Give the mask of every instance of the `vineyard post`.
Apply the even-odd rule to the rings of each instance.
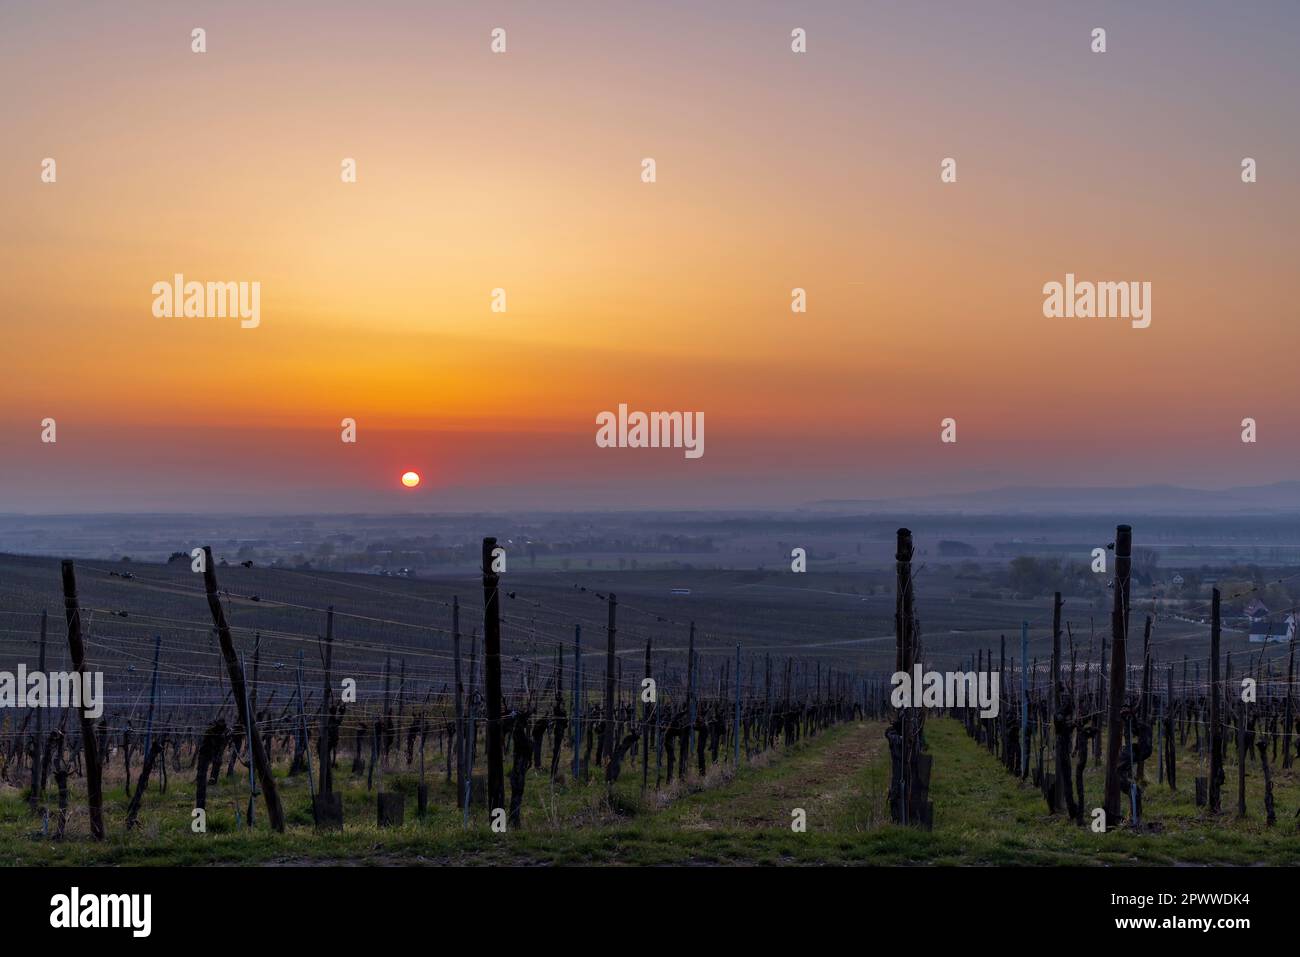
[[[327,608],[324,656],[324,679],[318,747],[320,769],[318,790],[322,794],[329,794],[332,790],[332,776],[331,757],[329,748],[330,734],[330,711],[332,699],[331,677],[334,610],[332,605]]]
[[[1103,711],[1108,709],[1108,700],[1107,696],[1109,681],[1108,661],[1107,652],[1107,640],[1104,634],[1101,641],[1101,650],[1099,660],[1099,706]]]
[[[602,750],[607,759],[606,772],[606,783],[612,783],[615,766],[613,751],[615,740],[615,678],[616,616],[617,600],[615,594],[611,592],[608,597],[607,642],[606,659],[605,694],[603,714],[603,723]]]
[[[297,653],[297,689],[300,732],[304,739],[304,749],[308,765],[307,776],[309,787],[309,795],[314,806],[316,794],[314,782],[314,773],[307,733],[303,685],[302,681],[304,652],[300,647]]]
[[[251,759],[254,738],[258,736],[254,718],[244,669],[245,659],[241,653],[239,661],[240,675],[242,687],[245,714],[249,716],[245,726],[245,737]],[[249,784],[250,792],[247,813],[247,827],[251,830],[254,825],[254,817],[255,799],[257,795],[254,761],[250,760],[249,765]]]
[[[454,745],[456,752],[456,793],[459,797],[464,793],[465,781],[465,768],[467,760],[463,696],[462,670],[458,596],[453,596],[452,611],[452,626],[454,669]]]
[[[741,713],[740,670],[741,645],[737,642],[736,649],[736,664],[734,681],[735,713],[733,734],[734,740],[734,771],[738,773],[740,760],[740,735]]]
[[[1132,827],[1136,829],[1141,826],[1138,803],[1138,790],[1137,775],[1135,771],[1134,756],[1134,751],[1132,739],[1133,716],[1131,710],[1125,724],[1125,743],[1127,749],[1129,768],[1130,817]]]
[[[102,810],[102,778],[93,719],[87,716],[85,707],[79,708],[90,826],[92,838],[98,842],[104,839],[104,829]],[[74,669],[80,674],[83,691],[87,684],[88,678],[77,594],[74,563],[70,560],[63,560],[61,568],[66,620],[68,631],[68,641]]]
[[[1210,754],[1209,781],[1209,811],[1217,814],[1221,809],[1222,757],[1220,718],[1221,699],[1219,658],[1221,634],[1221,599],[1219,589],[1212,589],[1211,635],[1209,741]]]
[[[386,762],[388,752],[387,741],[387,722],[391,720],[392,713],[390,692],[391,656],[386,654],[383,675],[383,701],[381,718],[375,723],[379,750],[380,779],[382,783],[382,772]]]
[[[472,630],[470,640],[469,686],[472,692],[467,696],[466,732],[466,774],[465,789],[461,799],[463,814],[462,822],[464,827],[468,827],[468,813],[470,805],[477,733],[477,718],[474,696],[478,683],[476,631]]]
[[[1183,700],[1179,709],[1179,725],[1181,742],[1185,747],[1186,741],[1186,730],[1188,719],[1188,703],[1190,699],[1188,691],[1187,675],[1188,655],[1184,654],[1181,691]]]
[[[1062,597],[1059,591],[1054,594],[1052,667],[1050,695],[1050,723],[1055,737],[1059,735],[1056,723],[1058,709],[1060,705],[1058,688],[1060,683],[1061,651],[1061,625]],[[1065,787],[1069,772],[1068,751],[1063,754],[1062,742],[1054,741],[1054,759],[1055,773],[1053,787],[1053,814],[1060,810],[1064,804]]]
[[[896,735],[897,749],[890,741],[891,773],[890,796],[891,812],[895,821],[906,826],[913,823],[924,825],[925,799],[928,777],[923,770],[918,751],[921,723],[920,713],[913,721],[913,707],[904,706],[897,708],[889,734]],[[912,534],[908,528],[898,528],[895,560],[896,582],[895,628],[896,650],[896,671],[910,678],[918,657],[918,648],[914,610],[914,594],[911,563],[914,553]],[[913,821],[913,810],[920,812]]]
[[[1157,758],[1157,784],[1164,782],[1164,752],[1162,712],[1162,699],[1158,696],[1154,696],[1152,704],[1153,712],[1153,745]]]
[[[144,751],[146,761],[152,746],[152,729],[155,710],[157,706],[158,686],[158,680],[160,657],[161,635],[156,633],[153,665],[151,680],[150,701],[146,721],[146,731]]]
[[[1028,695],[1028,621],[1022,621],[1021,644],[1021,673],[1020,688],[1021,708],[1020,727],[1021,749],[1021,776],[1022,780],[1028,777],[1029,746],[1028,735],[1028,710],[1029,706]]]
[[[1289,769],[1293,764],[1292,749],[1293,702],[1293,692],[1295,636],[1293,631],[1289,644],[1288,668],[1286,686],[1286,695],[1284,703],[1283,764],[1284,769]]]
[[[285,825],[277,787],[266,757],[261,738],[256,732],[256,721],[249,708],[242,667],[235,653],[232,635],[220,602],[213,557],[210,546],[204,546],[204,583],[208,606],[216,627],[233,694],[247,735],[251,762],[262,785],[271,825],[276,832],[283,833]]]
[[[1243,700],[1239,700],[1237,704],[1237,749],[1238,771],[1238,819],[1247,817],[1246,792],[1246,761],[1248,756],[1247,739],[1247,703]]]
[[[581,624],[575,624],[574,651],[573,709],[573,768],[572,775],[575,786],[580,775],[580,752],[583,734],[582,687],[581,662]]]
[[[687,688],[688,735],[688,753],[694,754],[695,719],[696,715],[695,686],[695,623],[691,620],[688,645]],[[685,767],[680,768],[680,777],[685,778]]]
[[[257,707],[257,692],[259,680],[260,650],[261,638],[260,631],[255,632],[253,656],[253,676],[251,681],[248,685],[248,693],[250,704],[255,711]]]
[[[499,575],[492,569],[497,538],[487,537],[482,542],[482,562],[485,626],[485,690],[487,710],[486,742],[488,771],[488,809],[490,815],[497,808],[505,808],[501,710],[500,622],[499,613]]]
[[[766,752],[771,735],[770,729],[772,710],[771,681],[771,658],[770,653],[765,653],[765,713],[764,717],[762,750]],[[865,707],[865,687],[864,689],[864,709]]]
[[[643,686],[641,697],[642,751],[642,763],[643,769],[642,792],[644,796],[648,786],[648,764],[650,740],[649,729],[649,703],[644,700],[645,686]],[[651,640],[647,638],[645,656],[645,676],[647,680],[651,679]],[[655,710],[657,711],[657,692]]]
[[[406,694],[405,689],[405,657],[400,657],[399,662],[399,683],[397,695],[397,714],[395,726],[395,743],[400,752],[405,716],[404,710]]]
[[[1009,690],[1006,680],[1006,641],[1004,633],[1000,638],[999,679],[1000,684],[999,699],[999,708],[997,720],[999,753],[1002,755],[1003,763],[1007,763],[1006,748],[1006,708],[1009,698]]]
[[[135,794],[129,803],[126,827],[129,831],[134,827],[140,805],[146,791],[154,760],[152,749],[152,729],[154,716],[157,706],[161,635],[155,634],[155,649],[151,681],[150,700],[147,713],[143,763]]]
[[[664,737],[662,727],[661,714],[661,710],[657,703],[654,712],[654,725],[656,748],[656,791],[659,790],[661,782],[663,752],[664,750]]]
[[[1176,790],[1176,771],[1175,728],[1174,669],[1172,663],[1167,669],[1167,699],[1165,713],[1166,777],[1171,791]]]
[[[40,796],[42,782],[40,772],[43,732],[43,708],[36,708],[36,722],[32,766],[32,781],[30,793],[30,801],[33,812],[37,809]],[[45,675],[46,663],[47,611],[43,609],[41,616],[38,662],[38,669],[41,674]]]
[[[1108,828],[1121,818],[1119,764],[1124,729],[1121,711],[1124,705],[1126,678],[1126,644],[1129,608],[1128,596],[1131,567],[1132,527],[1120,524],[1117,528],[1115,548],[1116,562],[1116,573],[1114,581],[1114,602],[1112,614],[1112,655],[1110,673],[1107,758],[1104,797],[1104,813]],[[1131,775],[1136,769],[1130,768]]]

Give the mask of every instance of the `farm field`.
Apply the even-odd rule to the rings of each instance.
[[[939,810],[932,833],[889,823],[886,802],[888,765],[881,722],[844,724],[743,769],[738,779],[727,769],[712,771],[703,782],[640,798],[638,772],[619,782],[611,806],[601,785],[536,784],[523,810],[524,828],[494,835],[480,813],[465,827],[452,807],[452,789],[438,776],[426,818],[383,830],[374,823],[373,794],[368,801],[364,778],[344,779],[345,832],[314,834],[306,781],[279,773],[289,826],[286,835],[274,835],[263,821],[250,831],[235,825],[235,808],[247,799],[246,781],[225,779],[209,793],[209,833],[192,834],[188,787],[176,780],[165,794],[151,794],[139,829],[129,834],[115,826],[102,846],[83,839],[54,842],[44,838],[17,788],[0,790],[0,853],[5,863],[17,865],[113,864],[132,865],[264,864],[269,865],[817,865],[1293,865],[1300,862],[1300,838],[1293,816],[1300,805],[1300,778],[1292,770],[1279,775],[1279,825],[1266,828],[1258,814],[1239,822],[1230,810],[1209,821],[1194,805],[1189,792],[1149,787],[1146,816],[1158,829],[1136,833],[1123,828],[1101,835],[1048,814],[1038,789],[1016,782],[950,718],[927,723],[927,740],[936,765],[930,793]],[[106,816],[115,824],[123,819],[128,798],[119,785],[106,790]],[[413,799],[416,776],[400,771],[389,776],[389,788]],[[807,811],[807,832],[791,831],[791,809]],[[1251,801],[1258,800],[1258,774],[1248,777]],[[1097,794],[1101,774],[1091,773],[1088,788]],[[1189,778],[1196,764],[1187,760],[1180,769]]]
[[[328,863],[1060,865],[1123,864],[1288,864],[1300,862],[1300,760],[1293,763],[1287,646],[1253,649],[1241,637],[1221,637],[1220,738],[1224,778],[1221,809],[1212,815],[1193,795],[1208,775],[1210,676],[1201,621],[1152,616],[1126,654],[1124,714],[1134,737],[1143,813],[1135,829],[1125,768],[1120,815],[1102,832],[1088,826],[1103,792],[1107,657],[1100,602],[1060,602],[1088,613],[1086,631],[1067,616],[1059,633],[1043,601],[965,596],[950,576],[919,577],[907,594],[908,642],[925,641],[924,661],[1000,673],[999,718],[983,721],[961,704],[931,709],[920,746],[930,770],[915,769],[914,815],[932,815],[932,827],[901,826],[892,796],[889,734],[897,734],[889,680],[896,648],[890,574],[827,573],[797,578],[753,571],[530,573],[421,581],[213,562],[199,575],[188,563],[68,563],[88,668],[104,674],[102,711],[93,724],[103,774],[104,841],[94,841],[80,739],[87,727],[72,710],[6,709],[0,720],[0,860],[13,864],[285,864]],[[67,632],[57,560],[4,555],[0,560],[3,668],[69,668]],[[498,629],[503,758],[511,798],[490,798],[486,655],[479,628]],[[1081,787],[1081,824],[1048,791],[1058,734],[1070,764],[1070,801]],[[316,827],[315,791],[331,791],[339,803],[343,833]],[[1236,710],[1233,675],[1258,683],[1259,699]],[[242,730],[245,705],[257,716],[256,750]],[[1237,819],[1238,764],[1245,756],[1244,816]],[[1060,702],[1048,693],[1055,644]],[[1032,658],[1017,660],[1016,618]],[[1165,785],[1168,760],[1176,761],[1178,789]],[[1020,780],[1021,736],[1028,741],[1026,777]],[[330,754],[330,785],[318,765]]]

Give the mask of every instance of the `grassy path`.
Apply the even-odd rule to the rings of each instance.
[[[863,768],[880,759],[885,744],[881,726],[874,724],[852,724],[810,741],[790,755],[781,757],[761,772],[747,774],[719,788],[699,792],[678,801],[660,816],[660,823],[689,831],[790,829],[793,808],[803,808],[810,830],[827,829],[859,832],[883,821],[885,794],[866,794],[869,783]]]
[[[1191,801],[1197,758],[1189,751],[1179,755],[1179,791],[1156,785],[1154,768],[1148,765],[1147,816],[1158,827],[1141,833],[1125,829],[1099,834],[1048,813],[1039,791],[1014,779],[953,720],[930,718],[925,731],[934,763],[931,789],[936,827],[930,834],[888,823],[885,802],[889,760],[879,723],[843,724],[789,749],[756,756],[732,778],[729,768],[711,768],[703,787],[694,780],[640,798],[640,775],[630,770],[618,783],[613,809],[599,780],[577,786],[530,775],[521,830],[492,834],[480,809],[464,829],[446,783],[431,774],[430,814],[423,822],[414,818],[414,776],[391,773],[387,787],[408,793],[407,823],[383,831],[373,824],[374,799],[361,780],[342,774],[347,827],[343,834],[314,834],[303,778],[281,779],[290,830],[284,836],[269,833],[262,815],[253,831],[234,826],[233,809],[246,793],[243,780],[221,781],[212,794],[209,834],[196,835],[189,830],[191,790],[185,781],[146,802],[142,828],[128,835],[121,829],[126,797],[120,786],[108,793],[109,840],[97,847],[81,835],[61,844],[42,838],[17,789],[0,789],[0,862],[39,864],[266,864],[673,865],[782,864],[969,865],[1300,864],[1300,837],[1294,815],[1300,800],[1300,768],[1277,774],[1278,823],[1270,829],[1261,819],[1259,767],[1248,765],[1248,819],[1235,820],[1235,801],[1225,792],[1226,813],[1211,821]],[[1086,775],[1086,808],[1100,804],[1102,770],[1091,766]],[[791,828],[793,810],[806,812],[806,831]]]
[[[421,822],[414,815],[414,777],[390,773],[387,787],[408,793],[406,824],[382,831],[373,824],[373,798],[360,779],[340,774],[347,826],[342,834],[317,835],[312,831],[305,779],[277,776],[290,828],[284,836],[269,833],[263,813],[252,831],[234,825],[234,810],[246,798],[244,779],[224,779],[209,792],[209,833],[198,835],[190,830],[191,783],[183,777],[163,796],[151,794],[138,831],[127,835],[120,827],[127,798],[120,786],[106,791],[109,840],[95,846],[76,825],[74,838],[61,844],[42,838],[17,789],[0,790],[0,862],[24,864],[522,864],[673,864],[815,862],[854,854],[858,838],[880,822],[883,811],[885,773],[875,774],[884,746],[881,725],[850,723],[824,732],[791,748],[754,756],[736,776],[713,766],[702,787],[695,779],[640,798],[640,769],[629,768],[617,784],[616,811],[609,806],[600,780],[576,787],[532,774],[525,793],[524,828],[504,834],[490,832],[480,808],[471,817],[471,827],[463,829],[451,789],[431,773],[430,815]],[[806,811],[807,831],[793,832],[791,810]]]
[[[957,720],[928,720],[927,741],[935,758],[932,786],[936,825],[933,834],[907,833],[892,827],[881,832],[880,863],[928,862],[941,864],[1072,865],[1107,864],[1300,864],[1300,837],[1293,816],[1299,789],[1294,771],[1277,774],[1278,823],[1269,829],[1262,820],[1262,783],[1258,765],[1248,765],[1248,804],[1252,814],[1244,821],[1237,821],[1225,788],[1224,813],[1214,820],[1205,819],[1192,800],[1193,779],[1197,771],[1195,755],[1179,751],[1179,790],[1156,784],[1155,762],[1148,762],[1145,816],[1159,829],[1140,833],[1122,829],[1100,834],[1048,813],[1039,790],[1010,776],[989,752],[971,739]],[[1103,773],[1091,764],[1085,775],[1085,807],[1088,811],[1102,803]],[[1229,769],[1229,779],[1235,782],[1235,769]]]

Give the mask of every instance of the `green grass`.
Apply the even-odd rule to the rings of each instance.
[[[705,780],[655,793],[640,796],[641,768],[626,767],[610,802],[596,775],[590,785],[552,784],[539,772],[529,773],[522,829],[495,835],[480,808],[464,828],[442,774],[430,763],[430,814],[421,821],[415,816],[415,775],[404,770],[385,775],[386,789],[408,793],[405,825],[381,830],[374,823],[374,796],[341,765],[335,780],[344,797],[346,828],[342,834],[316,834],[312,827],[306,779],[277,773],[289,828],[284,836],[271,833],[259,802],[254,829],[235,826],[235,807],[247,804],[247,777],[240,774],[209,789],[207,834],[191,833],[192,773],[173,774],[166,795],[150,789],[137,831],[123,831],[127,798],[120,784],[106,793],[107,840],[98,845],[88,839],[82,795],[74,790],[75,815],[63,843],[44,838],[19,789],[0,788],[0,860],[14,864],[184,865],[277,863],[440,864],[967,864],[1066,865],[1093,864],[1292,864],[1300,861],[1300,839],[1293,816],[1300,799],[1300,780],[1294,772],[1277,773],[1278,825],[1267,829],[1262,820],[1262,781],[1257,766],[1250,766],[1248,819],[1235,820],[1235,767],[1229,766],[1224,798],[1226,813],[1210,821],[1191,802],[1195,754],[1180,754],[1179,792],[1154,784],[1155,763],[1149,761],[1146,818],[1160,824],[1160,832],[1117,830],[1101,834],[1048,815],[1039,791],[1013,778],[953,720],[930,719],[925,727],[934,765],[935,830],[929,833],[888,823],[885,803],[888,768],[881,725],[872,723],[842,725],[793,747],[757,757],[733,778],[728,767],[711,769]],[[1100,805],[1101,771],[1088,769],[1087,807]],[[793,832],[791,812],[798,807],[806,813],[807,832]]]

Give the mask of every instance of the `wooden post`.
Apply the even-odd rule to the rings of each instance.
[[[1184,654],[1182,674],[1181,694],[1182,702],[1179,717],[1180,740],[1182,745],[1186,746],[1186,741],[1189,704],[1194,701],[1194,696],[1188,692],[1188,676],[1187,672],[1188,656]]]
[[[1174,686],[1173,665],[1169,665],[1167,673],[1167,700],[1165,710],[1165,757],[1166,777],[1171,791],[1176,790],[1176,770]]]
[[[649,704],[643,700],[645,690],[644,685],[640,697],[641,699],[642,751],[642,765],[643,769],[642,794],[646,792],[648,785],[648,765],[650,741],[650,729],[648,717],[650,709]],[[651,679],[651,640],[647,639],[646,644],[644,674],[646,679]],[[657,712],[657,684],[654,707]]]
[[[79,709],[90,827],[92,838],[98,842],[104,839],[104,829],[102,810],[102,774],[93,719],[86,716],[84,696]],[[80,614],[76,584],[74,563],[70,560],[63,560],[61,568],[66,620],[68,632],[68,642],[74,668],[79,674],[83,690],[90,679],[86,664],[85,651],[81,631]]]
[[[585,710],[582,696],[581,625],[575,623],[573,699],[572,711],[573,715],[573,759],[572,776],[575,786],[580,775],[581,765],[581,749],[585,716]]]
[[[741,646],[737,642],[736,649],[734,683],[735,687],[734,694],[735,703],[734,708],[734,726],[733,730],[734,746],[734,756],[733,771],[738,773],[740,760],[741,708],[740,665]],[[819,690],[820,688],[820,676],[819,678]]]
[[[324,656],[324,681],[321,708],[321,715],[318,748],[320,770],[318,791],[322,794],[329,794],[332,790],[332,772],[330,748],[331,729],[332,681],[331,675],[334,610],[330,605],[327,610]]]
[[[771,653],[765,653],[765,709],[762,750],[766,751],[772,738],[770,727],[772,718]],[[864,708],[865,706],[865,692],[864,694]]]
[[[1116,568],[1114,583],[1114,604],[1112,614],[1112,655],[1110,669],[1107,760],[1105,776],[1104,811],[1107,829],[1112,828],[1121,816],[1119,766],[1124,730],[1121,712],[1124,705],[1126,678],[1126,643],[1129,613],[1129,593],[1131,566],[1132,531],[1129,525],[1119,525],[1117,529],[1115,550]],[[1130,767],[1130,775],[1136,772]]]
[[[694,650],[695,638],[695,623],[691,620],[688,645],[687,681],[687,691],[688,731],[687,735],[688,747],[688,753],[694,754],[694,744],[696,711],[695,688],[695,654]],[[679,777],[684,779],[686,774],[686,766],[684,762],[679,770]]]
[[[1000,638],[999,677],[999,710],[997,720],[999,753],[1005,766],[1010,767],[1006,750],[1007,738],[1006,729],[1009,692],[1006,669],[1006,642],[1004,633]]]
[[[1249,751],[1247,740],[1247,707],[1245,701],[1239,700],[1237,704],[1237,749],[1238,771],[1238,819],[1247,817],[1246,792],[1246,763]]]
[[[1020,726],[1021,760],[1020,770],[1022,781],[1028,777],[1029,759],[1029,728],[1028,715],[1029,711],[1028,650],[1028,621],[1022,621],[1021,644],[1021,667],[1020,696],[1021,711]]]
[[[256,710],[258,702],[257,699],[257,691],[259,679],[260,655],[260,648],[261,638],[260,631],[256,631],[254,639],[253,660],[253,676],[251,682],[248,686],[248,691],[250,706]]]
[[[476,722],[477,718],[473,689],[477,688],[478,677],[477,666],[477,648],[476,633],[472,629],[470,639],[469,686],[472,692],[467,696],[466,721],[466,741],[465,745],[466,761],[466,777],[464,794],[460,797],[462,805],[462,825],[468,827],[468,814],[472,791],[472,782],[477,734]]]
[[[285,827],[282,808],[276,784],[266,757],[261,738],[256,729],[256,720],[249,707],[242,667],[236,655],[232,635],[220,602],[214,562],[209,545],[204,547],[204,584],[209,609],[217,629],[221,648],[232,690],[248,740],[249,752],[253,766],[263,791],[271,826],[277,832],[283,833]]]
[[[155,650],[151,682],[150,701],[147,713],[143,765],[137,784],[136,792],[129,804],[126,825],[128,831],[135,826],[138,812],[146,790],[155,759],[153,747],[152,728],[157,702],[157,692],[161,636],[155,634]]]
[[[254,819],[255,799],[257,795],[257,786],[255,776],[255,762],[251,760],[254,737],[257,733],[251,697],[246,679],[244,657],[241,653],[239,661],[240,675],[244,693],[244,713],[249,716],[249,722],[245,724],[245,738],[250,757],[249,766],[249,800],[247,808],[247,828],[252,829],[254,825]]]
[[[1211,813],[1218,813],[1221,809],[1221,787],[1223,782],[1221,732],[1221,698],[1219,658],[1221,634],[1221,598],[1219,590],[1215,587],[1212,591],[1211,636],[1209,741],[1210,755],[1209,808]]]
[[[1054,741],[1054,772],[1052,810],[1052,814],[1063,810],[1065,792],[1069,773],[1068,752],[1063,752],[1063,742],[1059,741],[1061,726],[1069,727],[1064,721],[1058,724],[1059,696],[1061,657],[1061,614],[1063,602],[1059,591],[1054,594],[1053,625],[1053,636],[1050,697],[1049,701],[1050,721],[1056,741]]]
[[[304,745],[303,749],[308,763],[307,776],[309,787],[309,795],[314,807],[316,795],[314,780],[314,774],[308,738],[303,685],[303,665],[304,651],[300,648],[297,653],[297,687],[299,722],[299,733],[304,737]]]
[[[501,687],[499,595],[499,576],[493,569],[493,555],[497,539],[488,536],[482,542],[482,565],[485,617],[484,659],[485,665],[485,690],[487,709],[486,743],[488,770],[488,809],[490,814],[498,808],[505,809],[505,802],[501,708],[502,704]]]
[[[931,758],[920,753],[920,738],[924,712],[912,701],[912,706],[899,708],[886,734],[890,746],[891,774],[889,797],[893,819],[905,825],[914,824],[929,829],[932,823],[932,806],[927,799]],[[914,609],[914,588],[912,576],[913,543],[910,529],[900,527],[897,532],[896,563],[896,671],[911,675],[920,658]]]
[[[602,753],[606,756],[606,783],[612,783],[615,772],[614,752],[615,740],[615,680],[616,658],[616,616],[617,600],[615,594],[611,593],[608,598],[607,641],[605,692],[603,715]]]
[[[380,715],[375,725],[378,754],[377,758],[380,768],[380,779],[382,783],[382,771],[386,763],[388,752],[388,723],[392,718],[390,690],[391,662],[391,656],[386,654],[383,675],[383,701]]]
[[[1134,751],[1132,738],[1133,715],[1131,709],[1125,724],[1125,742],[1128,758],[1129,774],[1130,820],[1132,828],[1139,828],[1141,824],[1138,802],[1138,786],[1134,763]]]
[[[450,745],[456,748],[456,788],[455,793],[460,801],[465,789],[465,772],[468,759],[464,712],[460,632],[459,627],[459,609],[458,596],[453,596],[452,615],[452,626],[454,669],[454,742]]]
[[[1293,714],[1293,694],[1295,635],[1293,634],[1289,643],[1289,651],[1286,690],[1283,712],[1284,731],[1282,736],[1283,752],[1283,769],[1289,769],[1293,762],[1292,749],[1292,734],[1294,721]]]

